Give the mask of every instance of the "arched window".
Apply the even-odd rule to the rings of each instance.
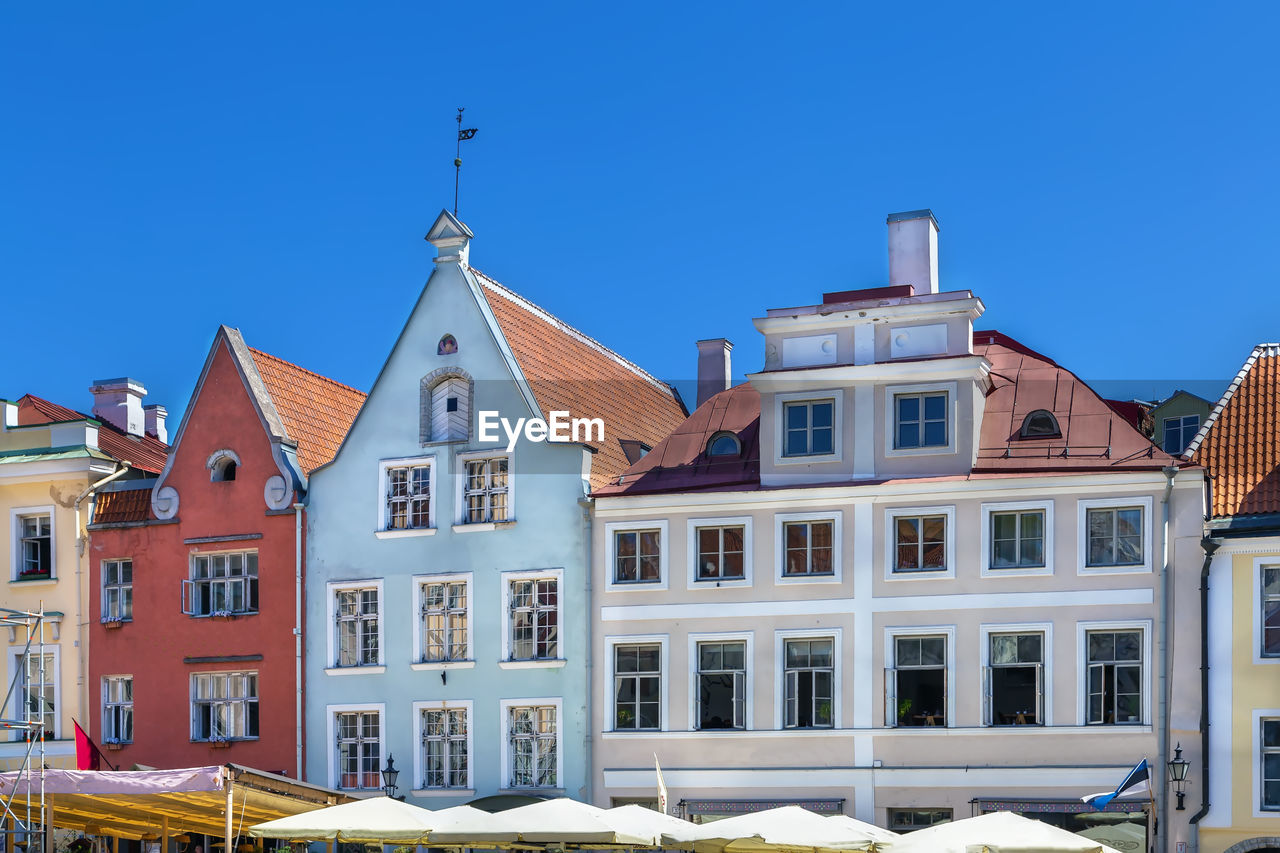
[[[727,457],[740,455],[741,449],[740,442],[734,434],[727,432],[721,432],[712,436],[708,443],[707,450],[709,457]]]
[[[420,435],[422,444],[445,441],[466,441],[470,436],[472,381],[466,373],[455,368],[441,368],[421,380]]]
[[[234,451],[222,449],[213,453],[207,461],[206,465],[210,472],[211,482],[227,482],[235,480],[240,461]]]
[[[1046,410],[1040,409],[1029,413],[1024,420],[1020,432],[1020,438],[1044,438],[1061,437],[1059,425],[1053,414]]]

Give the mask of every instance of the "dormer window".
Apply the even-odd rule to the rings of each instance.
[[[1040,409],[1032,412],[1025,417],[1020,432],[1020,438],[1052,438],[1061,437],[1059,425],[1053,414],[1046,410]]]
[[[708,443],[707,452],[709,457],[735,457],[741,454],[741,444],[734,434],[726,432],[714,434]]]
[[[434,442],[462,442],[470,439],[472,382],[469,375],[457,368],[442,368],[423,378],[421,382],[420,421],[420,438],[423,445]]]
[[[210,472],[211,482],[227,482],[236,480],[237,469],[240,461],[234,451],[223,449],[212,454],[206,464]]]

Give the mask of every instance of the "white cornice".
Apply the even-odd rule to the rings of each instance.
[[[986,308],[978,297],[967,298],[851,308],[822,311],[823,306],[798,309],[796,314],[755,318],[751,321],[759,331],[764,334],[844,326],[861,323],[887,322],[893,320],[957,316],[967,316],[972,320],[980,317]]]
[[[797,382],[875,383],[908,380],[922,380],[983,379],[991,372],[991,363],[982,355],[965,356],[876,363],[861,365],[840,365],[758,372],[745,377],[760,390],[767,391],[776,385],[791,385]]]

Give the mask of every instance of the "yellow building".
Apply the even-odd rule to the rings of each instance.
[[[1209,517],[1205,543],[1208,588],[1204,598],[1208,616],[1203,647],[1207,682],[1204,732],[1206,762],[1189,773],[1188,807],[1195,810],[1200,850],[1210,853],[1280,850],[1280,344],[1257,346],[1186,452],[1207,469]]]
[[[0,733],[0,770],[19,769],[28,755],[54,768],[75,767],[74,720],[83,721],[95,710],[87,707],[87,621],[99,618],[101,596],[88,587],[88,565],[83,557],[85,526],[91,519],[95,490],[108,480],[147,480],[162,470],[167,449],[163,406],[142,406],[145,388],[130,379],[97,381],[93,387],[95,403],[92,417],[31,395],[14,402],[0,401],[0,584],[0,606],[7,618],[0,622],[0,669],[5,679],[0,698],[9,697],[0,710],[0,719],[28,723],[28,728],[7,726]],[[32,631],[34,623],[16,616],[20,613],[44,613],[43,631]]]

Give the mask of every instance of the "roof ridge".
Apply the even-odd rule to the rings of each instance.
[[[266,352],[246,345],[250,352],[255,355],[261,355],[282,363],[324,381],[341,387],[353,392],[367,397],[367,393],[340,381],[311,370],[275,355]]]
[[[649,382],[674,398],[674,392],[669,384],[655,377],[638,365],[524,297],[503,285],[474,267],[467,268],[479,278],[485,287],[516,303],[544,321],[569,334]]]
[[[1280,356],[1280,343],[1262,343],[1255,346],[1232,381],[1224,392],[1218,403],[1203,424],[1194,438],[1183,452],[1182,457],[1189,460],[1199,448],[1207,436],[1209,431],[1259,358]]]

